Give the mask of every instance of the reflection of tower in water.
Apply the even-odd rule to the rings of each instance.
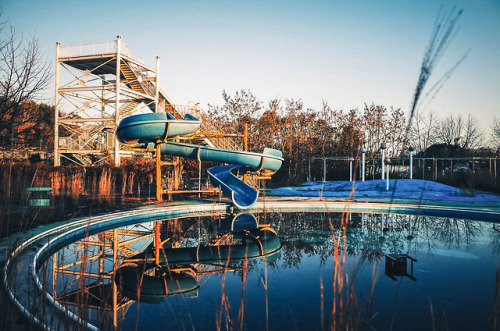
[[[134,302],[119,293],[114,282],[114,268],[122,263],[124,259],[137,253],[153,241],[154,233],[154,222],[148,222],[118,229],[114,229],[96,234],[75,242],[54,254],[47,264],[52,271],[51,283],[46,288],[51,288],[52,296],[59,304],[63,305],[78,316],[88,316],[93,311],[97,311],[97,320],[99,326],[109,324],[111,318],[113,326],[117,326],[118,322],[125,314],[127,309]]]
[[[53,255],[50,265],[53,272],[49,286],[52,290],[52,296],[58,303],[70,308],[78,316],[97,316],[97,323],[101,326],[112,324],[116,328],[133,301],[162,302],[167,296],[183,294],[187,297],[196,297],[199,289],[213,274],[231,271],[241,271],[243,280],[246,276],[247,261],[253,259],[271,259],[279,253],[281,243],[275,231],[268,225],[259,225],[257,219],[251,213],[241,213],[233,217],[225,215],[213,215],[207,223],[201,218],[179,219],[156,221],[133,225],[100,233],[75,242]],[[137,286],[139,278],[141,286]]]

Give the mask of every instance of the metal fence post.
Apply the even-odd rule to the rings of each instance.
[[[409,147],[410,157],[410,179],[412,179],[413,175],[413,152],[415,149],[415,148],[411,146]]]
[[[308,181],[311,181],[311,158],[309,158],[308,163]]]
[[[349,178],[351,179],[349,179],[352,183],[353,177],[353,166],[352,162],[355,160],[351,157],[349,159],[349,175],[350,173]]]
[[[372,157],[372,180],[375,180],[375,158]]]
[[[389,164],[387,164],[386,171],[386,190],[389,190]]]
[[[384,179],[385,165],[385,148],[380,148],[382,149],[381,154],[381,179]]]
[[[326,157],[323,157],[323,182],[326,182]]]
[[[433,158],[433,168],[434,166],[433,173],[433,181],[436,181],[437,179],[437,159]]]
[[[362,172],[362,180],[364,183],[365,179],[365,159],[366,149],[362,148],[361,150],[362,156],[362,168],[361,166]]]

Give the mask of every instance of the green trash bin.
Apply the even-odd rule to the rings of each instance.
[[[50,200],[49,196],[52,192],[52,188],[48,187],[30,187],[25,190],[27,191],[29,200],[28,201],[28,205],[31,207],[45,207],[50,206]]]

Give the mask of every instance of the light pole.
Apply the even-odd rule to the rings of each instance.
[[[367,150],[365,148],[361,148],[361,159],[362,163],[361,168],[361,172],[362,172],[361,176],[363,183],[365,180],[365,155]]]
[[[391,162],[389,158],[387,158],[386,160],[385,158],[386,167],[387,165],[386,170],[386,190],[389,190],[389,165]]]
[[[409,173],[410,175],[410,179],[412,179],[413,173],[413,151],[416,149],[412,146],[411,146],[407,149],[409,150],[410,158],[410,169]]]
[[[382,142],[380,146],[381,152],[381,165],[382,163],[381,179],[384,179],[385,163],[385,155],[386,143],[384,142]]]

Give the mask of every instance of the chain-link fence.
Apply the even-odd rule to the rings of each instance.
[[[365,180],[384,179],[388,168],[390,178],[399,179],[409,179],[409,178],[443,182],[452,184],[455,183],[463,184],[463,179],[474,182],[488,181],[497,186],[499,157],[493,157],[443,158],[385,158],[383,167],[382,166],[382,157],[365,157],[364,172]],[[308,181],[358,180],[362,179],[362,157],[349,157],[341,156],[339,157],[313,157],[308,160]],[[384,177],[382,174],[382,168],[384,168]]]

